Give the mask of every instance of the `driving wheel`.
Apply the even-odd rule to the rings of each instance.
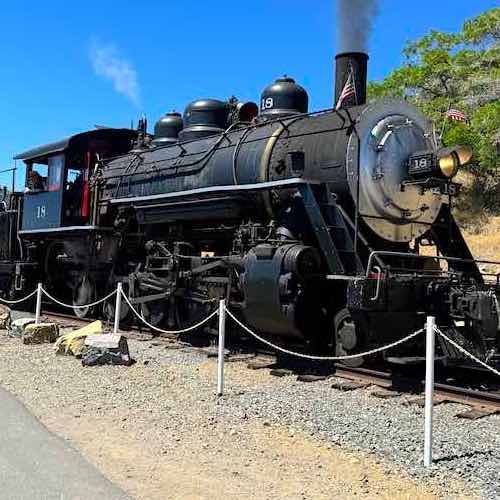
[[[79,306],[91,303],[95,301],[95,287],[91,280],[86,276],[84,276],[83,280],[77,285],[73,292],[72,302],[73,306]],[[80,318],[85,318],[91,316],[94,310],[94,307],[81,307],[73,309],[76,316]]]
[[[336,355],[339,356],[352,355],[359,351],[363,344],[359,330],[351,316],[350,312],[346,309],[343,309],[337,313],[334,319],[334,323],[336,344]],[[342,364],[352,367],[360,367],[364,362],[364,357],[357,357],[341,361]]]

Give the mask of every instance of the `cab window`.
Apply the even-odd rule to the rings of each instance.
[[[74,157],[71,164],[67,169],[66,174],[66,179],[64,191],[64,212],[67,223],[82,223],[81,212],[84,182],[84,171],[79,167],[79,163]]]
[[[33,192],[40,192],[46,190],[48,174],[48,165],[44,164],[36,163],[31,163],[28,167],[26,177],[26,187],[25,191],[28,193]]]
[[[60,190],[62,182],[64,169],[64,155],[58,155],[47,158],[47,164],[34,162],[28,165],[26,185],[26,192],[28,193],[45,192],[43,191],[55,192]]]
[[[69,167],[67,173],[67,188],[68,190],[72,188],[72,187],[75,183],[77,184],[81,183],[82,175],[82,170]]]
[[[60,190],[62,181],[64,166],[64,155],[58,155],[48,159],[48,181],[47,183],[48,187],[48,191],[54,192]]]

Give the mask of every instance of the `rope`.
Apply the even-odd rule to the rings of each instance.
[[[36,289],[28,295],[23,298],[16,300],[9,300],[1,298],[0,297],[0,302],[2,302],[8,304],[16,304],[24,301],[30,298],[37,293],[37,289]]]
[[[307,359],[316,360],[332,361],[341,360],[352,359],[369,355],[386,350],[401,344],[415,337],[425,330],[421,329],[399,340],[385,346],[374,349],[363,353],[341,356],[321,356],[309,355],[288,350],[272,343],[256,334],[236,318],[227,307],[225,309],[229,316],[241,327],[254,337],[261,342],[278,351],[280,351],[286,354],[295,356]]]
[[[154,326],[147,321],[142,316],[133,306],[123,291],[122,292],[122,296],[134,314],[145,324],[150,328],[161,333],[170,334],[179,334],[188,332],[194,330],[198,328],[208,321],[213,317],[218,314],[218,309],[214,310],[210,315],[196,324],[181,330],[164,330]]]
[[[107,300],[115,294],[116,294],[116,289],[111,292],[106,296],[92,303],[87,304],[83,305],[72,305],[66,304],[58,300],[51,295],[44,289],[42,287],[42,292],[50,299],[56,303],[64,307],[66,307],[74,309],[83,309],[88,307],[92,307]]]
[[[489,365],[485,363],[466,350],[461,346],[447,336],[436,327],[434,327],[435,331],[440,335],[448,342],[456,348],[463,354],[464,354],[479,364],[492,372],[498,376],[500,376],[500,372]]]

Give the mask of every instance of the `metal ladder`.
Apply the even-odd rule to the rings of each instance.
[[[305,209],[324,255],[328,265],[330,273],[342,275],[354,275],[362,269],[361,261],[354,251],[353,242],[344,217],[334,198],[329,195],[326,203],[319,204],[309,184],[303,184],[298,187],[303,200]]]
[[[354,246],[352,237],[343,214],[341,210],[334,199],[330,197],[329,201],[322,205],[325,218],[330,235],[339,255],[341,261],[343,265],[344,271],[347,275],[354,275],[362,271],[363,268],[359,256],[354,250]]]

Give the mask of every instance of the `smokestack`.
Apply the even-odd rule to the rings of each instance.
[[[352,72],[352,82],[354,86],[354,95],[343,101],[342,107],[346,108],[355,105],[366,104],[367,78],[367,67],[368,55],[363,52],[344,52],[336,55],[335,82],[335,99],[334,106],[337,106],[341,94]]]

